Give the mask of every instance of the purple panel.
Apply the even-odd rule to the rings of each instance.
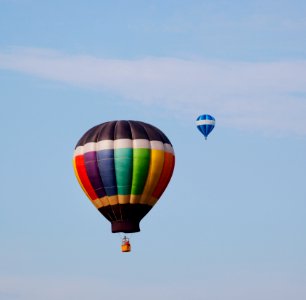
[[[95,150],[91,152],[88,152],[84,154],[84,159],[86,171],[91,184],[99,198],[104,196],[106,195],[100,175],[98,167],[97,159]]]

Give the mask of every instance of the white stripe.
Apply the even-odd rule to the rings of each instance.
[[[83,146],[79,146],[75,149],[74,153],[74,157],[80,155],[84,154],[83,153]]]
[[[174,150],[171,144],[166,143],[165,145],[164,143],[164,148],[165,152],[168,152],[173,154],[174,156]]]
[[[197,126],[202,125],[215,125],[215,120],[199,120],[195,122],[197,123],[196,124]]]
[[[82,147],[84,147],[83,152],[84,150],[84,153],[95,151],[96,151],[96,144],[95,142],[91,142],[86,144]]]
[[[129,139],[119,139],[114,141],[112,140],[104,140],[97,143],[91,142],[86,144],[82,146],[77,147],[74,152],[74,157],[78,155],[82,155],[88,152],[106,150],[125,148],[132,148],[136,149],[138,148],[160,150],[174,154],[174,150],[171,144],[165,143],[165,144],[160,141],[151,141],[144,139],[137,139],[133,140]]]
[[[164,144],[162,142],[158,141],[150,141],[151,147],[151,149],[158,150],[164,150]]]
[[[133,148],[150,148],[150,141],[145,139],[137,139],[133,140]]]
[[[118,139],[114,141],[114,149],[123,148],[132,148],[133,146],[133,141],[130,139]]]
[[[98,142],[96,147],[96,151],[106,150],[113,149],[114,147],[114,141],[112,140],[103,140]]]

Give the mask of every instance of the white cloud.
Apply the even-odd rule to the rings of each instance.
[[[263,63],[249,62],[207,61],[198,59],[188,60],[169,58],[146,58],[135,60],[104,59],[88,56],[67,55],[59,52],[43,49],[17,49],[7,52],[0,52],[0,68],[22,72],[51,80],[55,80],[78,86],[110,90],[126,99],[137,101],[150,105],[158,105],[168,109],[179,116],[186,115],[194,117],[201,113],[211,113],[216,116],[220,125],[278,135],[289,134],[306,135],[306,61],[261,62]]]

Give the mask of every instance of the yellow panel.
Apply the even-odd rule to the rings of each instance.
[[[130,203],[130,195],[118,195],[119,204],[126,204]]]
[[[153,192],[158,182],[163,168],[164,160],[164,151],[162,150],[151,150],[151,157],[148,175],[147,179],[142,196],[141,195],[140,203],[143,204],[147,204],[150,199]]]
[[[120,198],[116,195],[112,196],[108,196],[106,197],[108,200],[108,204],[106,205],[115,205],[119,203],[120,202]]]
[[[95,206],[95,207],[99,209],[99,208],[111,205],[115,205],[118,204],[118,198],[117,196],[113,196],[107,197],[109,196],[106,196],[99,198],[95,200],[91,201]]]
[[[131,195],[130,198],[130,203],[133,204],[138,204],[140,202],[141,196],[142,195]]]
[[[99,198],[91,201],[97,209],[98,209],[104,206],[102,200],[102,198]]]

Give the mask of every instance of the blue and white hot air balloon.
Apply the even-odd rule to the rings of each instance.
[[[210,115],[206,114],[202,114],[204,115],[201,115],[197,118],[196,123],[197,127],[202,134],[204,135],[206,141],[207,137],[214,128],[215,126],[215,118]]]

